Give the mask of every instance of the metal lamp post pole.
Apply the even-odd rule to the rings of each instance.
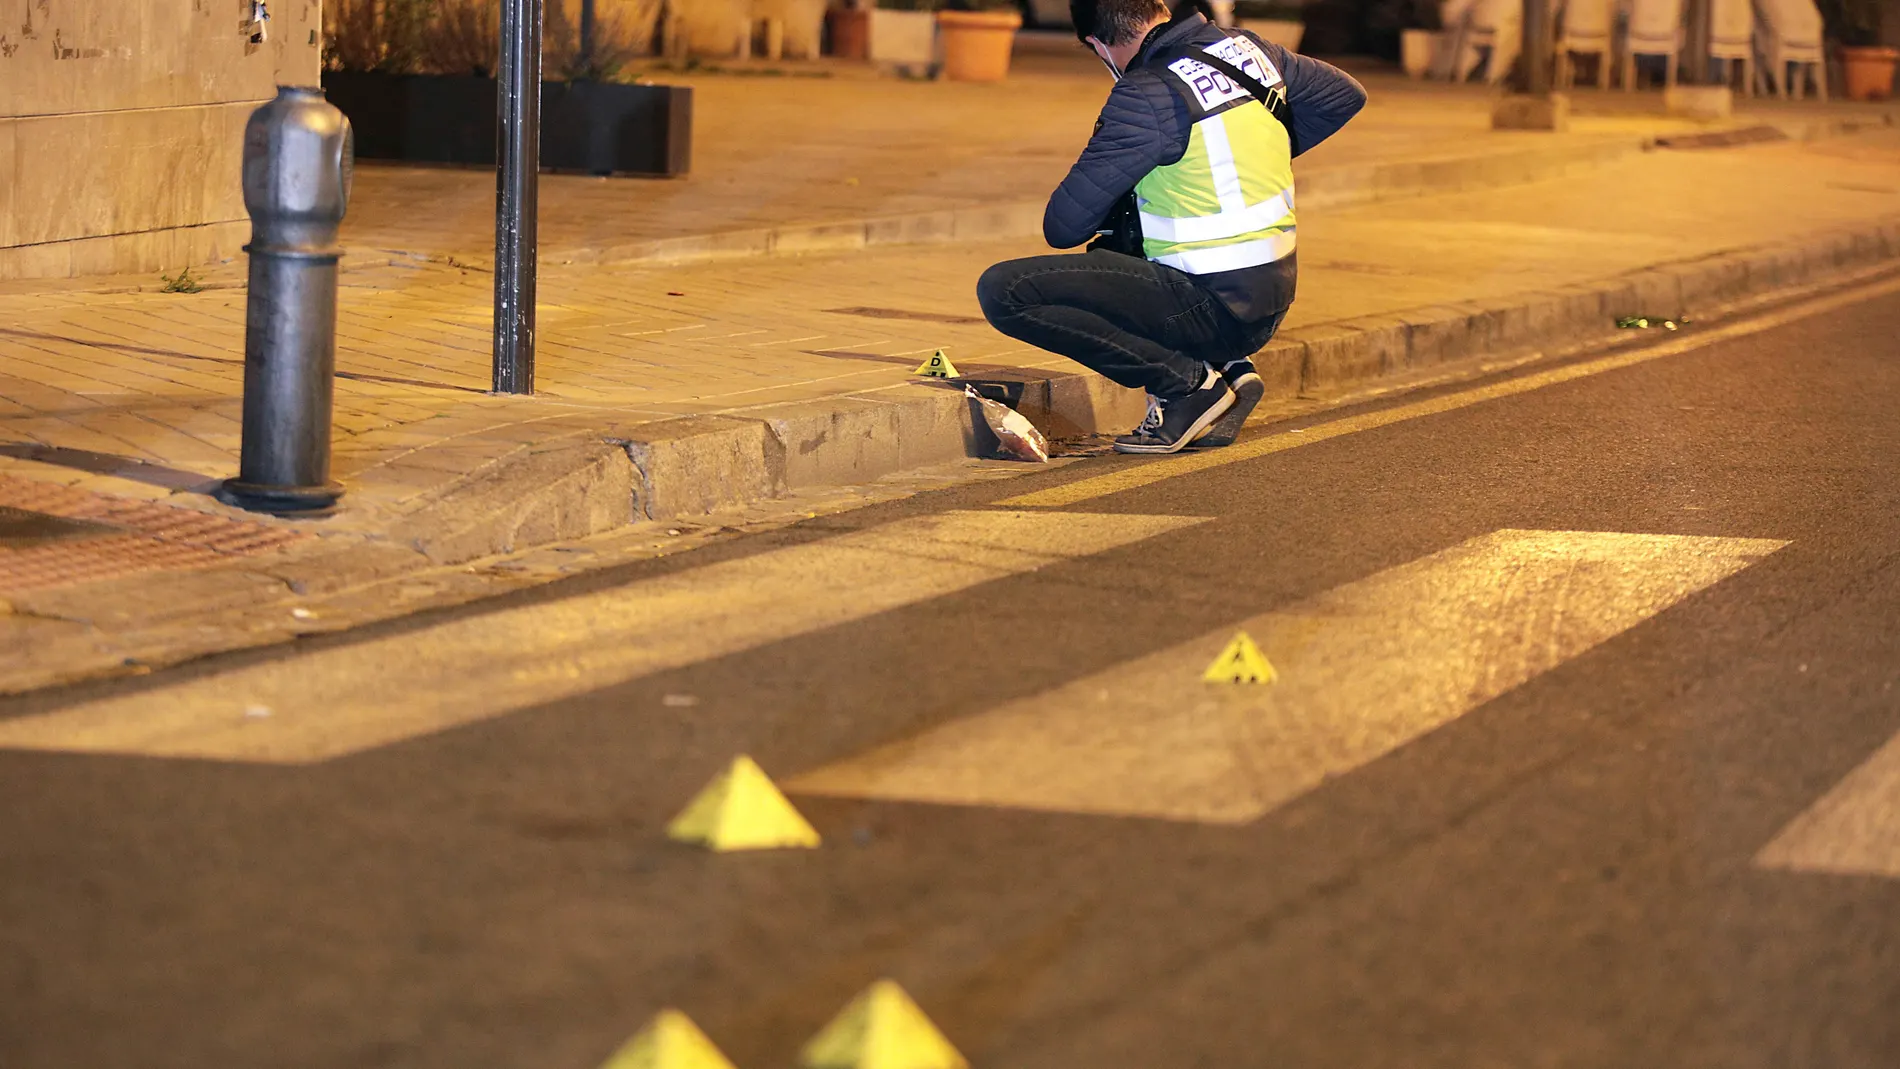
[[[1686,36],[1688,49],[1686,79],[1691,85],[1707,85],[1710,81],[1709,44],[1712,26],[1712,14],[1709,0],[1689,0],[1689,24]]]
[[[1552,82],[1550,66],[1551,52],[1550,0],[1524,0],[1522,21],[1523,31],[1523,58],[1525,65],[1524,90],[1533,97],[1546,97],[1551,92]]]
[[[582,69],[592,72],[593,67],[594,45],[596,26],[596,0],[580,0],[579,21],[579,50]]]
[[[1492,122],[1494,128],[1560,132],[1568,128],[1568,97],[1552,91],[1551,69],[1553,38],[1550,14],[1551,0],[1522,0],[1522,47],[1513,80],[1513,91],[1498,99],[1493,111]]]
[[[503,0],[498,78],[498,152],[493,369],[493,388],[496,393],[531,394],[533,390],[537,256],[537,221],[543,0]]]

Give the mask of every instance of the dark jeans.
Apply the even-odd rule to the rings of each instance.
[[[1280,316],[1250,329],[1238,321],[1219,300],[1196,284],[1188,274],[1138,257],[1106,251],[1094,251],[1079,255],[1048,255],[1007,261],[992,266],[978,279],[977,296],[987,320],[1003,334],[1072,359],[1123,386],[1143,389],[1160,398],[1178,398],[1193,390],[1201,380],[1203,362],[1216,366],[1251,357],[1272,336]]]

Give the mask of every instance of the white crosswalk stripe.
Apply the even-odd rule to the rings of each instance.
[[[112,697],[0,723],[0,748],[118,753],[288,763],[317,761],[407,739],[852,621],[1204,522],[1204,518],[1002,511],[955,511],[911,519],[679,572],[583,596],[461,618],[419,631],[304,653],[151,691]]]
[[[1811,872],[1900,878],[1900,734],[1896,736],[1778,834],[1757,856],[1756,863],[1764,867]]]
[[[1250,822],[1334,775],[1351,771],[1592,648],[1743,568],[1786,543],[1761,539],[1505,529],[1240,623],[1261,644],[1280,680],[1267,686],[1204,684],[1200,674],[1234,634],[1232,627],[799,776],[789,789],[814,794],[1230,823]]]

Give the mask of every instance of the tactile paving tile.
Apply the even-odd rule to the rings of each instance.
[[[82,539],[61,539],[30,546],[0,546],[0,596],[29,590],[121,577],[151,571],[193,568],[313,538],[304,532],[217,516],[187,509],[122,498],[52,484],[0,475],[0,505],[32,512],[109,526],[116,531]]]

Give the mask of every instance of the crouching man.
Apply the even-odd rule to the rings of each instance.
[[[1250,358],[1273,336],[1294,297],[1296,268],[1293,157],[1334,133],[1365,105],[1364,89],[1346,73],[1245,33],[1230,34],[1187,7],[1172,19],[1164,0],[1069,0],[1076,32],[1117,78],[1083,153],[1049,201],[1044,220],[1044,238],[1055,248],[1072,248],[1094,240],[1084,255],[1047,255],[1002,262],[984,272],[976,289],[985,316],[1001,332],[1085,365],[1120,384],[1148,391],[1149,409],[1145,421],[1114,444],[1123,453],[1173,453],[1189,445],[1229,445],[1265,390]]]

